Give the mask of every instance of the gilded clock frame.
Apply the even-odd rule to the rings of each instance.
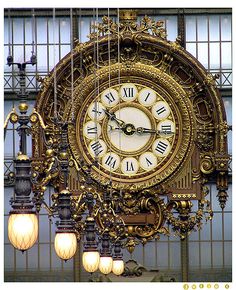
[[[76,116],[85,99],[95,90],[95,81],[99,79],[100,91],[108,87],[108,75],[110,74],[110,85],[117,84],[118,71],[121,76],[121,80],[135,80],[154,88],[155,80],[170,93],[170,103],[180,115],[181,122],[175,125],[182,127],[176,133],[182,135],[183,144],[176,144],[174,149],[178,158],[169,161],[162,173],[154,178],[148,183],[144,181],[140,187],[128,185],[124,188],[123,199],[118,202],[124,215],[154,215],[154,222],[144,219],[143,226],[137,230],[133,222],[126,221],[128,236],[144,239],[152,238],[155,234],[165,232],[163,225],[168,215],[166,210],[175,207],[180,214],[188,216],[191,211],[191,200],[198,200],[203,206],[206,193],[204,185],[210,177],[216,178],[216,183],[220,204],[223,209],[227,199],[229,155],[227,149],[227,133],[229,128],[227,124],[224,105],[216,85],[216,76],[207,73],[206,69],[188,52],[180,45],[181,41],[178,37],[175,42],[168,41],[161,21],[156,22],[145,16],[140,25],[136,23],[136,14],[132,11],[123,11],[121,15],[119,25],[107,17],[103,17],[103,21],[95,27],[95,32],[90,35],[90,41],[83,43],[76,42],[73,52],[74,70],[74,102],[72,108],[71,99],[71,53],[65,56],[42,82],[41,90],[37,98],[36,109],[41,115],[46,125],[46,135],[44,138],[36,122],[32,131],[33,141],[33,156],[32,161],[33,171],[42,173],[49,172],[51,156],[47,156],[47,149],[52,147],[56,155],[58,146],[60,128],[56,127],[53,122],[54,90],[54,78],[55,72],[57,79],[57,112],[63,121],[73,122],[72,113]],[[75,196],[81,194],[81,181],[85,180],[88,173],[88,167],[79,153],[76,137],[75,126],[71,124],[68,131],[70,168],[69,181],[69,187]],[[58,172],[47,177],[46,183],[50,181],[60,188],[62,180]],[[186,223],[182,222],[180,217],[180,221],[175,223],[176,228],[186,228]],[[163,194],[168,197],[169,205],[165,206],[160,198]],[[108,39],[110,43],[111,64],[109,68],[108,53]],[[99,59],[94,54],[94,42],[97,46]],[[118,41],[120,45],[120,58],[118,58],[117,49]],[[105,184],[108,179],[100,179],[99,184]],[[98,183],[94,180],[92,186],[97,187]],[[148,200],[153,200],[151,209]],[[114,186],[114,198],[116,193],[116,186]],[[46,144],[41,141],[46,138]],[[99,61],[99,70],[96,69]],[[159,208],[158,212],[154,211]]]

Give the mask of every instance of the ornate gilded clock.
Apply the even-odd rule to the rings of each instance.
[[[208,74],[202,65],[180,45],[179,39],[174,42],[167,41],[162,22],[156,22],[145,16],[140,25],[136,23],[136,13],[132,11],[121,11],[120,23],[115,23],[107,17],[103,17],[103,22],[97,25],[88,42],[82,44],[76,42],[73,52],[74,69],[73,74],[73,101],[71,97],[71,53],[64,57],[52,72],[42,83],[42,88],[37,101],[37,110],[42,116],[47,126],[46,143],[57,154],[59,129],[53,123],[54,102],[54,89],[55,71],[57,79],[57,101],[56,108],[61,120],[68,122],[68,139],[70,167],[69,182],[70,190],[76,195],[80,196],[82,183],[89,175],[91,188],[102,191],[109,183],[113,194],[112,198],[126,218],[126,222],[129,227],[128,235],[147,239],[162,231],[163,222],[168,215],[165,211],[174,208],[187,217],[191,210],[191,199],[204,203],[206,192],[204,185],[210,175],[217,175],[217,185],[219,192],[219,199],[223,208],[226,198],[228,161],[227,146],[227,123],[223,104],[216,86],[215,79],[212,75]],[[52,158],[40,140],[44,138],[35,129],[34,140],[34,166],[43,168],[44,156]],[[161,196],[167,196],[168,203],[164,206]],[[62,180],[58,176],[55,181],[59,187]],[[175,228],[180,225],[175,222]]]
[[[113,187],[130,191],[135,191],[152,186],[160,182],[173,173],[176,168],[182,161],[181,154],[188,154],[191,136],[182,130],[183,116],[183,111],[188,109],[184,103],[180,109],[170,97],[168,91],[163,88],[160,91],[160,80],[154,78],[150,78],[150,73],[156,71],[146,66],[139,64],[129,68],[133,74],[128,76],[123,75],[120,79],[113,77],[110,87],[106,81],[100,85],[101,92],[94,98],[94,91],[84,97],[85,99],[78,112],[76,112],[77,118],[75,130],[75,135],[71,134],[70,138],[72,146],[76,159],[82,156],[86,163],[91,164],[97,158],[99,166],[93,167],[92,176],[105,184],[111,179]],[[110,67],[112,71],[118,72],[120,68],[116,65]],[[185,120],[185,126],[192,126],[190,118]],[[137,73],[142,70],[145,71],[146,79]],[[126,71],[127,67],[122,67],[122,71]],[[175,149],[181,147],[181,151]],[[184,93],[179,90],[179,94]]]

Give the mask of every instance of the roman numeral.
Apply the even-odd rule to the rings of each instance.
[[[97,141],[92,144],[91,145],[92,150],[94,151],[95,155],[99,155],[103,150],[103,148],[99,141]]]
[[[152,165],[152,163],[146,156],[145,160],[146,158],[147,165],[148,167]]]
[[[112,156],[108,156],[108,157],[105,162],[105,164],[113,168],[114,170],[117,160],[118,159],[116,159]]]
[[[96,114],[96,113],[100,116],[102,113],[102,111],[99,111],[95,106],[92,111],[93,112]]]
[[[87,127],[87,133],[90,134],[97,134],[97,127]]]
[[[157,110],[156,111],[158,115],[159,115],[166,111],[166,108],[164,106],[162,107]]]
[[[112,93],[110,91],[109,93],[104,96],[108,99],[109,104],[115,101],[115,99]]]
[[[126,171],[134,171],[134,167],[132,162],[127,161],[126,164]]]
[[[123,88],[124,92],[124,97],[131,98],[133,97],[134,93],[134,88]]]
[[[171,125],[161,125],[161,130],[166,133],[169,134],[167,133],[171,133]]]
[[[160,140],[155,149],[155,150],[160,153],[163,154],[164,154],[165,151],[168,146],[169,145],[161,141]]]
[[[146,102],[150,95],[150,92],[149,92],[146,97],[144,101]]]

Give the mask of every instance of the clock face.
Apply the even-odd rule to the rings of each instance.
[[[85,161],[90,164],[97,160],[97,167],[93,166],[95,178],[111,179],[115,183],[117,188],[125,188],[127,184],[143,182],[148,182],[162,170],[171,158],[174,150],[174,145],[177,141],[178,137],[177,119],[177,114],[172,108],[172,104],[151,87],[145,86],[134,82],[124,83],[126,82],[108,87],[98,94],[95,98],[91,95],[82,105],[77,123],[77,138]]]

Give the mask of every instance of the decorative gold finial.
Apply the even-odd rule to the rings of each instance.
[[[28,109],[28,104],[25,102],[21,103],[20,103],[18,107],[21,113],[26,113]]]
[[[18,155],[16,159],[18,160],[22,160],[20,161],[24,160],[22,161],[29,160],[29,157],[27,155],[23,154],[21,153],[23,152],[18,152]]]
[[[120,22],[126,22],[135,21],[136,23],[137,19],[137,11],[135,10],[130,9],[126,9],[124,10],[120,10],[119,12],[119,16]]]

